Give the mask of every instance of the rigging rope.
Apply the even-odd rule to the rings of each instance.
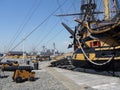
[[[24,41],[34,32],[44,23],[52,16],[53,16],[53,14],[61,8],[67,1],[68,0],[65,0],[62,5],[61,5],[57,8],[47,17],[36,27],[23,39],[16,45],[10,50],[13,50],[17,47]]]
[[[11,40],[10,45],[9,45],[8,52],[13,45],[15,41],[17,40],[17,39],[20,35],[24,29],[25,27],[31,19],[34,14],[39,7],[41,3],[41,1],[39,1],[39,2],[35,8],[33,8],[33,6],[31,7],[29,12],[31,11],[32,8],[34,9],[32,10],[31,14],[27,13],[27,15],[25,16],[26,21],[23,24],[20,25],[17,31],[15,34],[17,36],[13,37],[14,40],[13,41]],[[28,15],[30,16],[28,17]],[[27,18],[28,17],[28,18]],[[27,19],[26,18],[27,18]]]
[[[34,49],[34,51],[36,47],[37,48],[41,43],[42,42],[48,37],[52,30],[53,29],[57,26],[58,22],[52,27],[51,31],[46,34],[36,46]],[[53,37],[47,41],[47,43],[53,39],[58,36],[61,31],[64,31],[62,30],[61,29],[59,33],[58,31],[58,33],[53,36],[55,37]],[[59,6],[61,6],[60,2],[58,1],[60,0],[57,0],[58,7]],[[60,8],[61,14],[63,11],[64,10]],[[61,22],[62,21],[62,17],[60,17]],[[73,5],[73,4],[72,3],[72,5]]]
[[[58,20],[50,30],[48,33],[47,31],[47,33],[37,44],[34,49],[34,50],[46,39],[50,34],[50,32],[51,34],[53,30],[57,25],[58,23],[59,25]]]
[[[60,34],[63,30],[62,28],[60,31],[55,34],[52,38],[47,41],[47,43],[51,41],[53,38],[54,40],[56,36],[57,38],[58,34],[59,36]]]

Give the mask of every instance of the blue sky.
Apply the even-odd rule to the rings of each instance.
[[[54,11],[62,4],[63,4],[61,8],[58,10],[48,19],[36,30],[22,43],[17,47],[13,50],[23,50],[23,44],[26,51],[30,51],[35,48],[37,51],[41,51],[43,49],[41,48],[43,45],[47,47],[45,48],[52,49],[53,47],[53,43],[57,44],[56,45],[56,47],[59,51],[64,52],[72,51],[72,49],[68,50],[67,48],[68,44],[72,42],[72,41],[69,37],[70,35],[61,24],[61,22],[65,22],[68,26],[69,24],[71,28],[74,29],[74,25],[78,24],[72,19],[74,19],[73,15],[72,17],[57,17],[53,15],[57,14],[66,13],[70,13],[79,12],[79,10],[80,0],[0,0],[0,43],[0,52],[10,50],[16,45],[24,38],[35,28],[40,24]],[[62,3],[65,2],[65,4]]]

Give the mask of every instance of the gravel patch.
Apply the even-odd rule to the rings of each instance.
[[[36,72],[35,76],[36,74],[35,78],[36,76],[36,80],[32,82],[31,81],[27,81],[20,83],[13,82],[12,78],[13,74],[13,72],[5,72],[6,77],[8,74],[8,77],[2,78],[0,78],[0,90],[68,90],[64,85],[57,80],[51,75],[44,70],[40,71],[42,70],[39,70],[34,72]]]

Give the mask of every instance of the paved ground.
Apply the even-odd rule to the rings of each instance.
[[[46,67],[44,67],[45,64],[46,63],[41,63],[42,68],[43,69],[37,70],[32,70],[36,73],[35,76],[36,80],[34,81],[25,81],[21,83],[17,83],[12,80],[13,72],[9,72],[5,71],[4,74],[2,71],[1,74],[2,77],[0,79],[0,90],[68,90],[64,85],[50,74],[44,69]],[[43,64],[44,64],[43,66],[42,64]],[[4,76],[6,77],[3,77]]]
[[[65,85],[65,86],[69,88],[69,90],[119,90],[120,86],[120,78],[118,77],[109,76],[103,75],[93,74],[81,72],[72,71],[58,68],[48,67],[50,68],[45,68],[45,67],[48,63],[44,64],[41,64],[40,68],[44,68],[48,72],[51,74]],[[103,73],[105,72],[101,72],[99,73]],[[43,61],[42,63],[44,63]]]
[[[52,67],[48,67],[48,66],[50,63],[49,61],[45,61],[43,62],[39,62],[39,70],[35,70],[36,74],[36,77],[39,79],[34,82],[30,82],[28,81],[23,83],[17,84],[14,82],[12,82],[11,75],[12,77],[12,73],[5,73],[9,75],[9,77],[8,78],[0,79],[0,90],[119,90],[120,86],[120,78],[118,77],[114,77],[101,75],[86,73],[73,71],[57,68]],[[33,65],[31,62],[30,65]]]
[[[83,85],[90,87],[94,89],[101,90],[120,90],[120,78],[116,77],[107,76],[101,75],[91,74],[79,72],[75,72],[67,70],[59,69],[60,68],[56,68],[54,69],[61,73],[68,78],[72,80],[77,84],[80,86],[84,86]]]

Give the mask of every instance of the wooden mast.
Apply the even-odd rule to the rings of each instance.
[[[110,18],[110,13],[109,10],[110,12],[109,7],[109,0],[103,0],[104,4],[104,20],[109,20]]]

